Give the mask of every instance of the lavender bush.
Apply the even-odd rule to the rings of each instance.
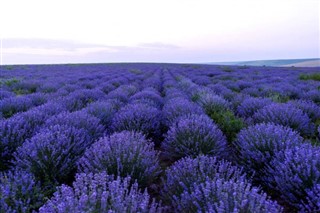
[[[311,101],[303,100],[296,100],[288,102],[289,103],[300,109],[309,116],[309,117],[313,122],[320,121],[320,106]]]
[[[109,137],[102,138],[93,144],[85,153],[79,162],[79,171],[87,173],[96,172],[94,173],[105,171],[109,174],[112,174],[123,177],[130,176],[134,179],[136,179],[140,185],[145,186],[149,184],[157,178],[161,171],[158,159],[158,153],[153,148],[153,143],[147,140],[143,134],[135,132],[124,131],[122,132],[113,134]]]
[[[307,189],[306,191],[307,195],[306,199],[307,201],[302,203],[299,209],[301,209],[301,212],[320,212],[320,184],[315,184],[311,189]]]
[[[0,122],[0,170],[3,170],[9,167],[13,152],[27,139],[32,137],[41,127],[45,122],[47,118],[51,116],[64,110],[65,109],[58,104],[52,103],[48,103],[41,106],[32,109],[26,112],[18,114],[6,120]]]
[[[132,131],[140,131],[144,133],[148,137],[159,137],[161,133],[160,130],[161,119],[161,115],[160,111],[156,108],[149,106],[145,104],[130,104],[120,109],[118,113],[114,117],[112,121],[112,127],[111,127],[114,132],[117,132],[125,130]]]
[[[202,95],[197,102],[199,103],[201,107],[205,110],[206,114],[212,114],[215,112],[223,111],[229,109],[230,109],[230,103],[223,98],[217,95],[211,94],[204,94],[206,95]]]
[[[89,104],[98,100],[104,99],[105,95],[102,91],[96,89],[92,90],[86,89],[82,89],[84,90],[78,90],[73,92],[64,99],[63,102],[66,106],[66,108],[70,111],[75,111],[79,110],[83,108]]]
[[[265,170],[267,166],[269,166],[270,162],[278,152],[297,146],[303,143],[303,138],[299,134],[299,133],[287,127],[270,123],[266,124],[264,123],[251,126],[246,129],[242,130],[237,136],[235,143],[236,148],[238,153],[238,162],[246,168],[250,173],[255,174],[256,179],[260,180],[264,178],[265,174]]]
[[[35,180],[34,176],[30,173],[24,171],[17,170],[11,171],[0,173],[0,213],[14,213],[16,212],[27,213],[37,209],[44,203],[44,196],[41,190],[40,183]]]
[[[101,124],[103,124],[105,128],[106,128],[109,132],[112,124],[112,120],[114,116],[121,106],[123,104],[119,101],[115,100],[109,100],[105,101],[98,101],[93,103],[89,105],[85,108],[82,110],[89,114],[99,119]]]
[[[263,213],[276,212],[282,212],[282,207],[275,202],[270,200],[265,193],[261,192],[256,188],[251,186],[251,184],[247,182],[237,181],[231,180],[227,181],[223,179],[219,179],[215,180],[209,180],[199,184],[195,184],[190,192],[186,191],[181,195],[181,199],[179,200],[179,204],[176,209],[177,212],[249,212],[259,212]]]
[[[254,114],[253,118],[256,123],[268,122],[272,122],[276,124],[280,124],[281,125],[290,127],[295,130],[299,131],[301,134],[309,136],[314,134],[314,126],[308,116],[301,110],[295,107],[290,104],[271,104],[259,110]]]
[[[90,136],[82,129],[76,129],[75,127],[63,125],[56,125],[43,129],[33,137],[25,142],[19,147],[14,155],[15,159],[14,163],[16,167],[29,171],[39,180],[46,185],[53,185],[70,181],[76,170],[76,163],[90,143]]]
[[[61,113],[50,118],[46,121],[45,126],[50,127],[48,126],[61,125],[61,126],[65,125],[77,128],[78,129],[82,129],[86,131],[90,137],[92,142],[97,139],[104,135],[104,129],[105,129],[100,123],[99,119],[83,111],[72,112],[74,113],[65,112]]]
[[[266,181],[268,185],[279,193],[282,199],[286,201],[290,205],[298,209],[301,208],[301,204],[306,202],[308,191],[312,189],[315,185],[320,183],[320,147],[315,147],[308,143],[301,145],[296,147],[290,148],[278,153],[271,163],[267,171],[269,176],[269,181]]]
[[[40,213],[58,213],[81,212],[114,212],[118,213],[129,212],[161,212],[161,206],[150,198],[150,196],[146,191],[142,192],[140,191],[137,183],[131,184],[131,178],[129,177],[123,179],[119,177],[114,180],[114,176],[109,176],[105,173],[91,174],[83,174],[77,174],[76,180],[73,184],[73,187],[63,185],[58,188],[54,195],[45,205],[40,208]]]
[[[242,117],[246,118],[250,118],[252,116],[260,109],[272,103],[273,102],[269,99],[265,98],[256,98],[250,97],[248,98],[247,98],[239,105],[237,109],[237,113]]]
[[[30,98],[22,96],[23,97],[17,97],[7,98],[3,100],[0,101],[0,118],[8,118],[19,112],[27,111],[27,110],[33,106],[32,101]]]
[[[179,205],[179,198],[181,194],[185,191],[189,192],[195,183],[202,183],[208,179],[215,179],[220,178],[226,180],[241,180],[245,181],[245,175],[241,168],[236,167],[229,162],[223,160],[219,160],[215,157],[204,156],[200,156],[194,159],[190,158],[184,158],[178,161],[168,168],[165,173],[165,177],[161,179],[163,185],[160,193],[163,201],[175,208]]]
[[[180,118],[176,123],[172,125],[167,134],[161,146],[165,157],[171,160],[176,160],[186,156],[196,157],[197,155],[204,154],[212,155],[222,157],[227,155],[228,149],[226,139],[222,132],[218,128],[212,121],[210,118],[204,115],[191,114]]]
[[[164,123],[166,127],[170,127],[179,117],[184,116],[188,114],[195,114],[200,115],[204,114],[204,112],[202,108],[186,99],[182,98],[172,98],[174,99],[170,99],[167,103],[166,102],[163,108],[163,113]]]

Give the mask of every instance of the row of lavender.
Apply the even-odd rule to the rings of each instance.
[[[318,148],[309,142],[318,143],[316,127],[319,117],[319,83],[314,81],[300,81],[298,74],[313,72],[315,70],[268,70],[264,68],[259,72],[247,68],[243,69],[209,66],[131,64],[121,65],[112,65],[20,67],[2,72],[1,110],[2,114],[1,129],[1,169],[7,171],[2,174],[0,196],[2,212],[17,210],[27,212],[38,208],[56,191],[54,196],[39,210],[45,212],[62,212],[105,211],[112,209],[117,212],[153,211],[216,211],[229,212],[239,209],[243,211],[280,212],[282,208],[270,199],[256,186],[261,187],[271,195],[279,193],[285,206],[306,211],[313,211],[319,207],[319,173]],[[147,188],[162,204],[152,201],[148,193],[140,191]],[[23,98],[31,103],[24,108],[19,108]],[[276,176],[279,168],[283,168],[283,173]],[[280,90],[278,85],[291,85]],[[155,142],[157,152],[150,140]],[[299,181],[299,186],[291,181]],[[40,99],[41,103],[34,101]]]

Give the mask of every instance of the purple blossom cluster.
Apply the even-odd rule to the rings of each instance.
[[[117,177],[115,180],[113,176],[109,176],[105,173],[89,174],[82,173],[77,175],[72,187],[65,185],[60,186],[54,194],[54,196],[43,206],[39,210],[40,213],[58,213],[81,212],[128,212],[132,213],[137,212],[161,212],[161,206],[150,198],[150,195],[145,191],[143,192],[139,190],[137,183],[131,184],[131,180],[130,177],[124,178]]]
[[[226,138],[223,133],[214,123],[209,117],[205,115],[190,114],[185,116],[180,117],[171,127],[167,133],[164,141],[163,141],[161,146],[163,150],[165,157],[171,160],[177,160],[184,157],[188,156],[195,157],[198,155],[203,154],[217,156],[221,158],[228,155],[228,150]]]
[[[193,188],[190,192],[185,191],[182,195],[178,205],[176,209],[177,212],[259,212],[263,213],[276,212],[282,212],[282,207],[275,202],[270,200],[266,194],[260,192],[260,190],[252,186],[250,183],[230,180],[226,181],[222,179],[215,180],[209,180],[197,185],[196,183]]]
[[[277,124],[290,127],[295,130],[299,131],[301,134],[305,135],[310,136],[314,134],[314,125],[306,113],[290,104],[280,104],[274,103],[276,104],[271,104],[264,107],[256,112],[253,116],[253,120],[257,123],[267,122],[271,122]]]
[[[272,161],[267,171],[269,175],[269,179],[267,183],[269,187],[277,191],[285,201],[293,207],[301,210],[301,205],[304,209],[313,208],[316,204],[314,202],[319,200],[317,190],[317,186],[320,182],[320,146],[315,147],[308,143],[302,145],[287,149],[282,152],[279,152]],[[309,202],[309,204],[303,205],[305,202]]]
[[[301,77],[316,73],[318,68],[227,66],[184,64],[160,64],[119,63],[113,64],[22,65],[0,66],[0,212],[203,212],[283,212],[319,212],[319,198],[320,88],[320,81]],[[283,210],[275,201],[283,204]]]
[[[147,186],[159,176],[161,170],[158,157],[159,153],[154,150],[153,143],[147,140],[143,134],[136,132],[123,131],[118,133],[113,134],[109,137],[102,138],[96,142],[89,148],[86,151],[78,164],[79,172],[91,173],[92,172],[96,173],[105,171],[108,174],[112,174],[123,177],[129,176],[133,179],[137,180],[140,185]]]
[[[162,200],[173,207],[177,207],[179,204],[179,199],[181,195],[184,191],[189,191],[193,188],[193,184],[205,182],[208,179],[215,179],[219,178],[227,180],[238,180],[245,181],[245,174],[241,169],[227,161],[219,160],[215,157],[211,157],[203,155],[201,155],[196,158],[189,158],[191,157],[184,158],[174,163],[173,165],[166,169],[164,178],[162,180],[163,186],[161,190],[161,194]]]
[[[251,126],[241,131],[237,136],[235,143],[237,149],[238,155],[238,163],[243,166],[249,171],[253,174],[255,174],[256,179],[265,179],[266,167],[270,166],[270,161],[274,158],[277,153],[282,151],[303,144],[303,138],[299,134],[288,127],[283,126],[271,123],[267,124],[263,123]]]
[[[0,212],[6,212],[10,213],[19,212],[27,213],[37,209],[43,204],[44,200],[44,195],[42,192],[40,184],[31,173],[19,170],[15,170],[13,171],[9,171],[0,173]]]
[[[15,161],[14,163],[16,167],[30,172],[39,180],[43,183],[51,185],[66,182],[76,170],[76,162],[91,142],[89,135],[82,129],[78,129],[74,127],[65,125],[55,125],[44,128],[29,140],[25,141],[17,150],[14,155]]]

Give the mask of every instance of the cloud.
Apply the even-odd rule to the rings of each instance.
[[[122,46],[111,46],[100,44],[94,44],[77,42],[69,40],[42,39],[37,39],[29,38],[31,39],[21,38],[9,39],[3,39],[3,54],[22,54],[41,55],[45,54],[46,55],[51,55],[55,56],[64,55],[68,56],[69,55],[84,55],[93,53],[106,52],[112,53],[119,52],[123,51],[128,49],[130,47]]]
[[[144,48],[148,48],[161,49],[177,49],[181,47],[171,44],[163,43],[159,42],[155,42],[153,43],[141,43],[137,46]]]

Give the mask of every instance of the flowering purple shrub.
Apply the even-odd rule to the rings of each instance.
[[[58,213],[81,212],[115,212],[119,213],[126,212],[161,212],[161,208],[159,204],[151,200],[150,196],[146,191],[142,192],[140,191],[137,183],[131,184],[131,178],[129,177],[123,179],[119,177],[115,180],[113,176],[109,176],[105,173],[91,174],[77,174],[76,179],[72,187],[64,185],[60,186],[54,194],[54,195],[45,205],[40,208],[40,213],[53,213],[58,212]]]
[[[252,187],[250,183],[241,181],[237,181],[231,180],[227,181],[223,179],[217,179],[215,180],[209,180],[199,184],[195,184],[190,192],[186,191],[181,195],[181,199],[178,201],[179,203],[176,209],[177,212],[259,212],[263,213],[276,212],[282,212],[282,207],[275,202],[270,200],[265,193],[261,192],[258,188]]]
[[[192,114],[203,115],[204,113],[203,109],[199,106],[196,104],[191,102],[186,99],[182,98],[174,98],[167,101],[163,108],[163,113],[164,123],[166,127],[170,127],[179,117],[184,116],[188,114]]]
[[[116,176],[120,176],[124,177],[129,176],[137,180],[139,184],[145,186],[152,182],[158,176],[161,171],[158,159],[158,153],[153,148],[153,144],[145,138],[143,134],[135,132],[124,131],[122,132],[113,134],[109,137],[102,138],[96,142],[85,152],[84,156],[80,159],[78,167],[80,172],[88,173],[93,172],[95,173],[105,171],[109,174],[113,174]]]
[[[223,134],[208,116],[204,115],[191,114],[180,118],[175,124],[173,124],[167,133],[166,137],[162,144],[163,153],[165,157],[171,160],[176,160],[186,156],[196,157],[197,155],[204,154],[212,155],[222,157],[227,155],[228,150],[226,138]]]
[[[40,184],[35,179],[33,175],[24,171],[14,170],[16,171],[9,171],[5,173],[0,173],[0,212],[12,213],[17,212],[27,213],[37,209],[44,203],[44,195],[42,194]]]
[[[301,211],[304,212],[320,212],[320,184],[316,184],[312,187],[314,188],[308,189],[306,190],[307,194],[307,198],[306,196],[307,201],[303,203],[300,207]]]
[[[34,94],[26,95],[26,97],[30,98],[30,99],[32,103],[32,107],[41,105],[47,102],[49,96],[43,93],[32,93]]]
[[[314,89],[309,91],[301,98],[305,99],[310,100],[318,104],[320,104],[320,94],[319,89]]]
[[[269,122],[270,122],[281,125],[290,127],[295,130],[299,131],[301,134],[309,136],[314,134],[314,126],[308,116],[301,110],[289,104],[271,104],[259,110],[253,115],[253,118],[256,123]]]
[[[109,93],[107,96],[108,99],[114,99],[114,98],[118,99],[123,102],[127,102],[130,97],[138,91],[137,87],[133,85],[123,85],[110,92]]]
[[[56,103],[47,103],[23,113],[20,113],[6,120],[0,122],[0,166],[0,170],[4,170],[9,166],[12,155],[16,148],[22,145],[25,140],[32,137],[41,127],[45,122],[47,118],[64,110],[62,106]]]
[[[56,125],[43,129],[29,140],[25,141],[22,146],[18,148],[14,155],[15,159],[14,163],[16,167],[26,170],[34,174],[36,178],[46,185],[68,182],[76,170],[76,163],[90,143],[90,139],[85,130],[76,128],[71,126],[65,126]]]
[[[205,110],[206,114],[210,114],[221,111],[226,111],[224,110],[230,109],[230,103],[223,98],[217,95],[211,94],[207,94],[200,96],[200,97],[197,102],[199,103],[201,107]]]
[[[292,148],[287,149],[283,152],[279,152],[270,164],[270,166],[268,169],[269,180],[267,183],[268,185],[279,193],[282,199],[292,206],[292,207],[301,208],[301,204],[305,203],[308,194],[308,190],[313,188],[315,185],[320,183],[320,147],[315,147],[308,143]]]
[[[52,117],[47,120],[45,124],[47,127],[57,125],[65,125],[74,127],[78,129],[83,129],[87,132],[91,139],[91,141],[93,141],[104,135],[104,128],[100,123],[99,119],[83,111],[78,111],[73,113],[65,112],[61,113]]]
[[[159,137],[161,133],[160,131],[161,117],[161,112],[156,108],[149,106],[145,104],[129,104],[119,110],[112,120],[112,127],[111,127],[113,131],[118,132],[125,130],[132,131],[140,131],[148,137]]]
[[[85,107],[89,104],[98,100],[104,99],[105,95],[102,91],[98,90],[94,90],[82,89],[83,90],[78,90],[72,93],[66,97],[65,98],[63,102],[66,106],[69,111],[76,111],[81,109]]]
[[[241,131],[237,136],[237,138],[234,144],[236,148],[239,155],[238,157],[239,163],[247,169],[251,173],[255,173],[256,179],[260,180],[264,178],[266,168],[277,153],[286,149],[294,147],[299,145],[303,143],[303,139],[298,133],[287,127],[270,123],[267,124],[263,123],[261,124],[257,124]]]
[[[226,180],[245,180],[245,175],[242,169],[232,165],[231,163],[223,160],[219,160],[215,157],[211,157],[202,155],[195,158],[184,158],[176,162],[165,171],[165,176],[162,180],[163,186],[161,192],[160,192],[162,200],[169,204],[169,205],[177,207],[179,204],[176,199],[185,191],[190,191],[194,183],[202,183],[209,179],[215,179],[220,178]]]
[[[305,100],[293,100],[295,101],[291,101],[287,102],[289,103],[300,109],[309,116],[310,119],[315,122],[316,121],[320,121],[320,106],[311,101]]]
[[[269,99],[265,98],[258,98],[248,97],[250,98],[246,98],[239,106],[238,105],[237,112],[241,117],[248,118],[254,115],[254,113],[255,113],[262,108],[272,103],[273,102]]]
[[[149,100],[154,103],[153,106],[155,106],[160,109],[163,103],[162,98],[160,95],[153,91],[148,90],[144,90],[144,91],[139,92],[132,96],[130,99],[131,102],[143,99],[145,100],[145,99]]]
[[[112,123],[112,120],[116,112],[118,111],[122,104],[120,101],[114,100],[107,100],[105,101],[98,101],[88,105],[87,107],[83,109],[84,111],[93,116],[99,119],[101,124],[103,124],[109,131]]]
[[[5,99],[0,101],[0,118],[8,118],[14,115],[15,113],[20,112],[26,111],[33,106],[32,104],[32,100],[29,98],[24,96],[20,96],[18,97],[7,98]]]
[[[0,100],[1,100],[8,98],[13,97],[16,95],[12,92],[8,91],[2,89],[1,91],[0,89]]]

